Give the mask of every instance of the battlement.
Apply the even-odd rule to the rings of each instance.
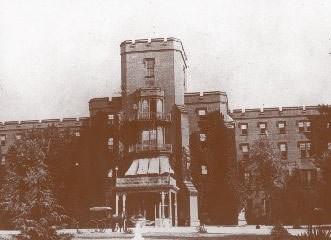
[[[88,117],[82,117],[78,118],[72,118],[54,119],[30,120],[14,121],[10,121],[0,122],[0,130],[5,130],[21,128],[22,129],[26,129],[35,127],[38,128],[43,128],[48,126],[53,125],[57,127],[70,127],[70,126],[74,127],[85,126],[89,125],[89,122],[90,118]]]
[[[228,101],[226,92],[216,91],[209,91],[205,92],[198,92],[186,93],[184,94],[185,104],[204,103],[219,102],[223,103],[227,103]]]
[[[291,106],[289,107],[270,107],[266,108],[262,107],[263,108],[241,109],[234,109],[229,112],[230,116],[235,119],[248,118],[259,118],[278,117],[276,116],[283,117],[289,117],[309,115],[318,115],[319,113],[319,107],[317,106]]]
[[[98,112],[100,111],[110,113],[118,112],[121,110],[122,104],[122,97],[120,96],[116,97],[112,97],[110,100],[109,97],[98,98],[94,98],[89,101],[89,105],[90,115],[93,116]]]
[[[181,40],[173,37],[169,37],[167,38],[158,38],[146,39],[128,40],[124,41],[120,44],[121,50],[121,55],[126,54],[132,52],[140,52],[153,51],[172,50],[179,51],[182,55],[185,63],[187,61],[187,57],[182,43]]]

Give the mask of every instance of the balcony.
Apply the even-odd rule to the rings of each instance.
[[[170,153],[171,154],[173,150],[172,149],[172,144],[134,144],[136,145],[131,145],[129,148],[129,153],[137,153],[150,152],[157,151],[166,153]]]
[[[170,176],[168,175],[166,176],[153,176],[133,177],[129,177],[117,178],[116,181],[116,187],[123,188],[131,188],[152,187],[172,186],[176,187],[176,180]]]
[[[128,119],[130,121],[169,121],[170,123],[171,119],[171,113],[165,114],[161,112],[137,112],[137,113],[130,115]]]

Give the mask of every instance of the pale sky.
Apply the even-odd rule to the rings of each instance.
[[[281,106],[327,104],[331,103],[331,12],[331,1],[268,0],[214,1],[149,0],[129,1],[92,0],[88,1],[79,0],[46,0],[34,1],[0,0],[0,121],[89,116],[88,101],[94,97],[109,97],[120,89],[120,42],[130,39],[164,37],[175,37],[181,39],[188,57],[189,91],[209,91],[218,90],[227,92],[231,109]]]

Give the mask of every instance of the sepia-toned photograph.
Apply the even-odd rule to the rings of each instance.
[[[138,0],[0,0],[0,240],[67,240],[130,239],[135,240],[172,239],[195,240],[203,239],[220,240],[331,240],[331,2],[327,0]]]

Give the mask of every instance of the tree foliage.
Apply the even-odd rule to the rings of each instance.
[[[23,139],[15,142],[10,148],[8,152],[8,162],[6,165],[5,181],[0,192],[1,207],[11,215],[14,226],[21,231],[19,239],[60,239],[56,232],[56,228],[69,219],[64,213],[64,209],[58,202],[54,194],[54,189],[53,178],[46,161],[57,154],[57,149],[53,144],[50,137],[51,129],[44,134],[38,131],[33,131],[25,135]]]
[[[273,199],[277,199],[281,188],[283,188],[288,175],[286,164],[281,159],[279,151],[276,148],[266,137],[261,137],[253,142],[249,150],[249,158],[241,163],[241,174],[244,176],[240,177],[242,186],[234,189],[238,191],[237,195],[241,195],[240,200],[242,204],[246,207],[246,214],[248,214],[248,218],[255,217],[263,218],[263,214],[267,218],[266,221],[269,222],[272,214],[272,205]],[[253,203],[257,199],[265,199],[267,206],[264,213],[263,212],[258,214],[254,213],[254,210],[252,206],[248,206],[248,202],[252,199]]]

